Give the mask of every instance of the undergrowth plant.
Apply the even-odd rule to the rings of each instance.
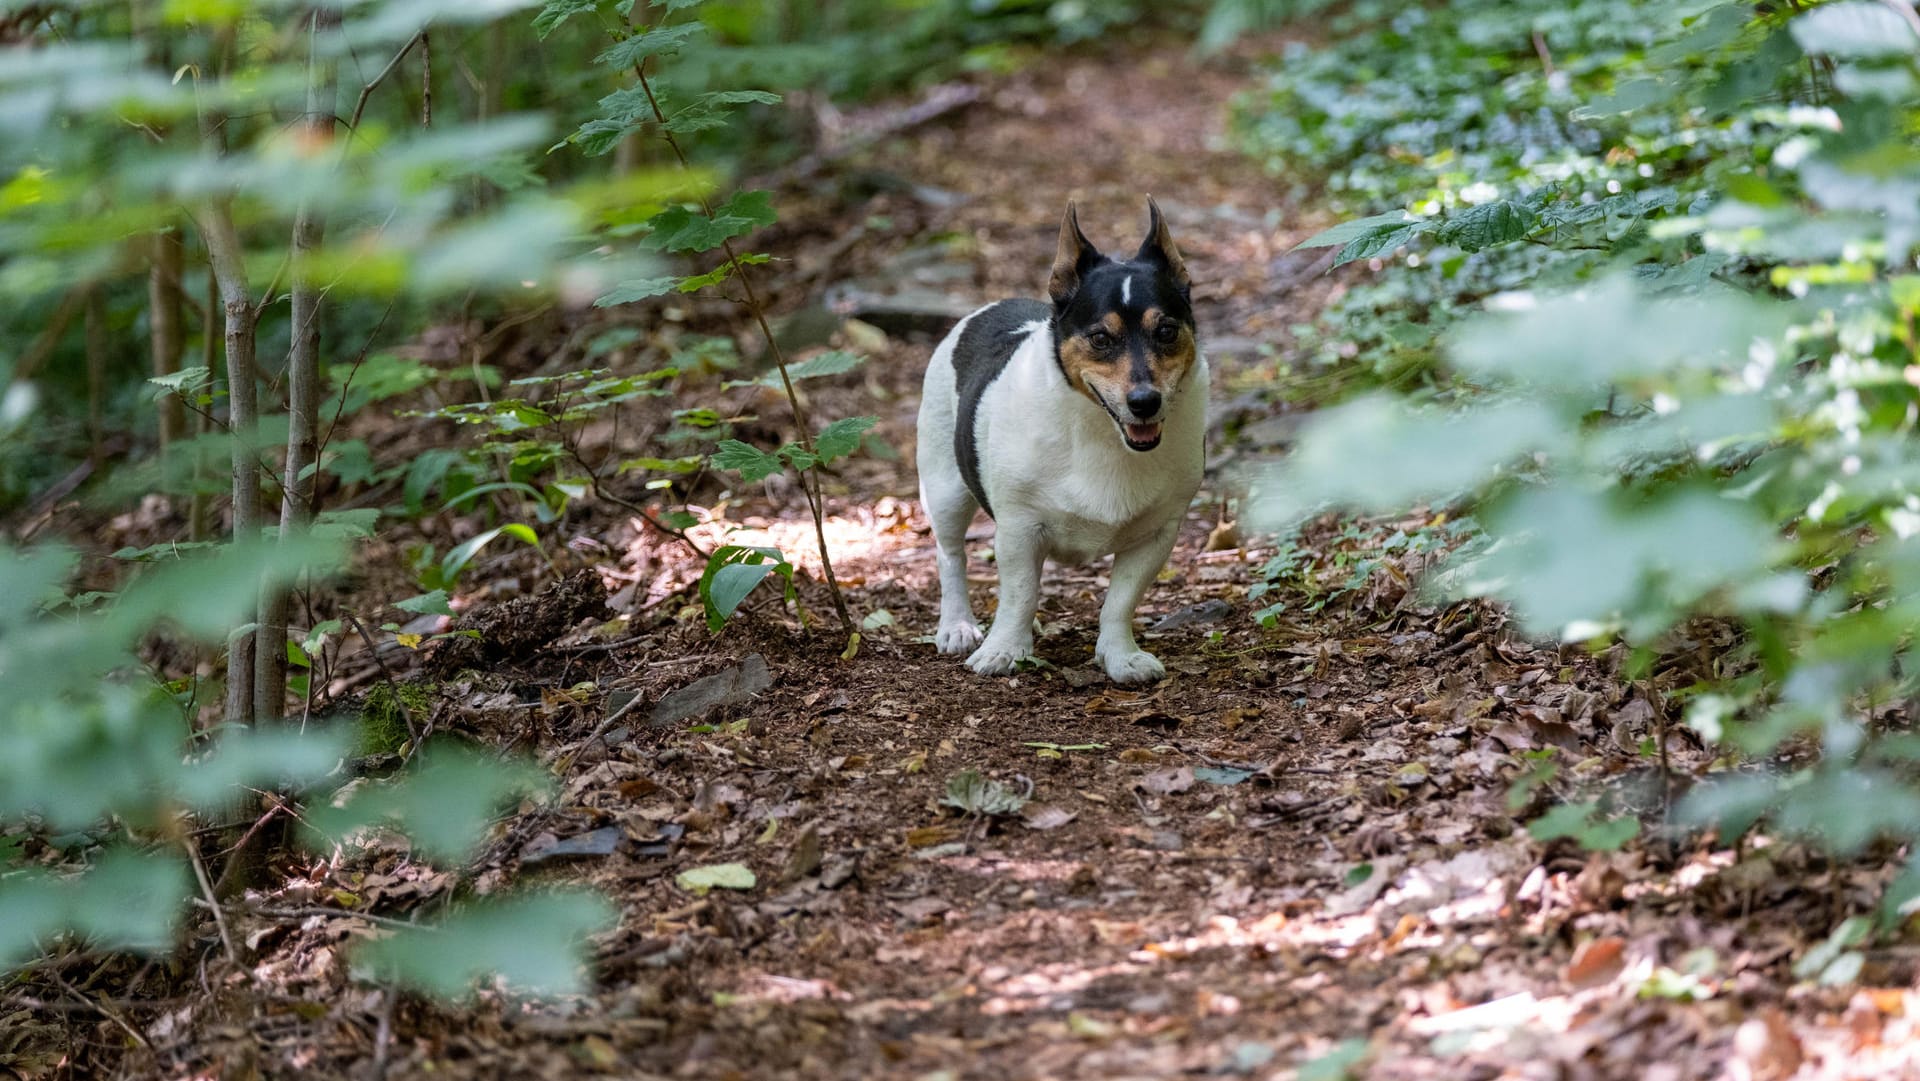
[[[679,52],[710,29],[702,21],[671,21],[676,14],[700,6],[700,0],[667,0],[653,9],[660,21],[633,26],[631,0],[552,0],[534,21],[543,37],[574,15],[597,17],[611,42],[595,61],[629,84],[601,99],[599,114],[582,123],[567,141],[594,155],[611,152],[624,138],[645,135],[661,139],[687,177],[688,197],[651,207],[630,222],[642,248],[670,255],[719,254],[709,269],[690,275],[651,276],[622,282],[596,302],[603,306],[632,303],[663,295],[731,288],[761,335],[795,420],[796,440],[768,453],[737,440],[722,440],[710,460],[715,468],[736,473],[745,481],[758,481],[790,467],[797,475],[813,520],[823,576],[841,629],[850,639],[858,633],[835,577],[825,531],[820,468],[855,451],[876,417],[845,418],[814,433],[782,348],[769,323],[765,305],[748,268],[769,262],[770,254],[738,250],[734,241],[777,220],[767,191],[742,191],[716,203],[703,174],[696,172],[681,141],[684,135],[724,124],[730,113],[743,105],[776,103],[780,95],[757,89],[710,90],[682,100],[658,91],[650,67]],[[711,585],[723,568],[759,566],[739,561],[741,548],[713,553],[700,591],[710,619],[718,626],[738,603],[722,608],[713,601]],[[726,582],[746,582],[751,571],[729,571]],[[837,357],[822,366],[831,370],[846,370]]]
[[[1503,598],[1528,632],[1576,644],[1628,646],[1628,676],[1641,679],[1696,620],[1737,628],[1734,650],[1708,675],[1663,695],[1723,755],[1679,810],[1733,838],[1759,823],[1850,857],[1876,841],[1920,849],[1920,780],[1910,728],[1919,691],[1910,635],[1920,612],[1920,484],[1912,434],[1920,411],[1920,156],[1910,138],[1920,121],[1920,16],[1903,0],[1778,5],[1706,0],[1679,5],[1583,0],[1569,5],[1455,0],[1436,7],[1354,6],[1359,29],[1329,53],[1428,76],[1372,83],[1337,99],[1331,58],[1281,69],[1270,101],[1249,103],[1244,131],[1283,160],[1310,163],[1363,216],[1308,241],[1375,269],[1382,287],[1417,297],[1402,328],[1436,367],[1420,394],[1369,393],[1313,417],[1291,462],[1261,484],[1267,521],[1297,520],[1330,505],[1394,513],[1425,500],[1465,501],[1481,531],[1429,579],[1437,590]],[[1613,848],[1631,827],[1575,804],[1535,823],[1535,833]],[[1912,863],[1885,894],[1883,916],[1897,920],[1920,895],[1920,863]]]

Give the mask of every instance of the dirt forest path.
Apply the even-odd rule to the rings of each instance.
[[[879,360],[812,393],[820,416],[875,412],[901,460],[856,459],[830,483],[830,533],[856,615],[888,614],[849,661],[832,635],[792,636],[770,606],[714,635],[685,621],[641,627],[634,648],[559,647],[442,692],[516,737],[530,730],[525,711],[586,679],[647,703],[603,742],[582,746],[598,716],[546,709],[531,742],[549,761],[576,754],[557,806],[517,816],[481,880],[590,881],[620,906],[622,925],[598,943],[598,991],[560,1006],[402,1007],[388,1040],[366,1031],[315,1053],[314,1077],[363,1069],[384,1040],[387,1076],[1001,1079],[1274,1076],[1321,1058],[1318,1075],[1397,1077],[1709,1077],[1727,1052],[1727,1000],[1639,999],[1610,982],[1623,966],[1701,946],[1776,975],[1786,949],[1762,927],[1700,917],[1740,903],[1629,890],[1676,868],[1532,841],[1507,793],[1527,751],[1556,746],[1594,765],[1592,783],[1630,783],[1658,701],[1617,675],[1619,657],[1530,647],[1482,606],[1426,607],[1407,591],[1408,560],[1384,562],[1347,603],[1257,626],[1247,592],[1270,549],[1206,543],[1224,511],[1202,499],[1140,617],[1171,678],[1148,690],[1115,690],[1088,665],[1105,569],[1049,567],[1038,652],[1052,667],[1005,679],[980,679],[927,645],[936,601],[931,543],[913,498],[912,419],[929,337],[902,332],[877,345]],[[1280,202],[1280,185],[1224,146],[1225,105],[1247,77],[1166,52],[1074,57],[988,83],[984,101],[869,150],[858,165],[882,181],[851,225],[824,194],[788,223],[798,274],[835,282],[845,274],[809,251],[858,229],[873,237],[839,249],[862,291],[933,290],[961,304],[1040,292],[1064,199],[1073,195],[1094,241],[1124,251],[1139,241],[1147,192],[1165,207],[1193,274],[1200,321],[1217,368],[1210,493],[1287,420],[1272,391],[1272,357],[1332,287],[1289,247],[1322,222]],[[717,511],[738,533],[804,553],[811,527],[793,493],[770,489]],[[764,665],[766,687],[752,701],[659,725],[646,717],[702,676],[755,681]],[[1029,798],[1021,814],[982,821],[940,806],[950,778],[968,769]],[[754,869],[756,887],[694,895],[675,881],[684,870],[734,861]],[[976,610],[991,598],[985,519],[975,529]],[[672,557],[665,544],[627,577],[643,595]],[[1343,542],[1329,531],[1309,537],[1328,554]]]

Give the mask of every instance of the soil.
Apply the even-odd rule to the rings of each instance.
[[[1486,604],[1432,605],[1410,586],[1424,557],[1381,553],[1377,536],[1435,526],[1431,514],[1380,524],[1372,542],[1324,521],[1302,535],[1319,578],[1250,597],[1275,548],[1236,529],[1235,481],[1262,450],[1246,430],[1286,430],[1287,326],[1312,320],[1338,282],[1290,247],[1320,225],[1309,208],[1273,205],[1282,187],[1227,145],[1224,106],[1249,77],[1178,51],[1078,56],[982,83],[981,99],[792,184],[787,220],[760,244],[795,260],[770,269],[778,309],[800,313],[843,281],[884,292],[916,273],[959,304],[1040,292],[1067,197],[1096,243],[1127,251],[1144,228],[1146,192],[1164,207],[1193,274],[1199,319],[1218,372],[1208,487],[1140,616],[1170,678],[1148,689],[1115,689],[1089,664],[1104,568],[1049,566],[1035,669],[982,679],[928,645],[937,601],[931,542],[914,498],[912,419],[929,336],[852,331],[876,357],[858,371],[806,384],[814,423],[876,411],[893,456],[849,459],[828,480],[826,534],[862,640],[849,652],[819,581],[807,509],[792,485],[703,486],[694,543],[771,543],[798,561],[806,626],[767,589],[716,635],[688,599],[702,563],[683,546],[606,501],[586,500],[560,524],[551,566],[522,550],[484,558],[458,603],[486,636],[430,685],[435,730],[530,752],[555,772],[559,798],[509,815],[483,857],[459,879],[379,845],[342,862],[293,865],[234,907],[232,933],[254,955],[251,978],[226,966],[210,923],[164,997],[130,989],[114,1002],[144,1026],[153,1051],[128,1051],[120,1027],[86,1012],[66,1014],[30,1039],[104,1074],[245,1077],[1145,1078],[1251,1076],[1430,1078],[1840,1077],[1912,1071],[1913,958],[1874,950],[1849,991],[1796,982],[1791,964],[1886,878],[1878,863],[1828,864],[1790,844],[1734,850],[1662,823],[1670,791],[1711,757],[1673,721],[1672,692],[1688,684],[1720,634],[1632,679],[1623,656],[1526,642]],[[549,1003],[486,994],[452,1007],[353,981],[343,946],[458,886],[481,891],[589,883],[618,905],[619,926],[593,941],[592,991]],[[1612,853],[1533,837],[1525,823],[1577,798],[1638,816],[1640,834]],[[395,553],[373,552],[349,602],[369,610],[416,592]],[[748,432],[789,432],[785,404],[771,392],[717,390]],[[1025,804],[1010,814],[965,811],[942,802],[970,770]],[[352,640],[334,661],[333,694],[349,696],[388,677]],[[736,862],[753,869],[754,888],[693,893],[675,881],[687,869]],[[628,318],[712,326],[750,342],[737,309],[692,305]],[[991,610],[991,522],[975,529],[975,610]],[[391,421],[365,434],[392,447],[423,436]],[[385,666],[417,680],[422,654],[395,648]],[[639,434],[594,431],[588,450],[639,444]],[[535,858],[558,841],[593,835],[571,859]],[[448,522],[422,534],[445,545],[470,526]],[[523,361],[553,326],[524,327]]]

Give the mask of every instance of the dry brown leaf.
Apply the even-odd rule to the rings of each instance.
[[[1611,981],[1623,971],[1625,941],[1618,937],[1609,936],[1586,941],[1577,948],[1572,959],[1563,972],[1563,979],[1572,989],[1579,990],[1597,986]]]
[[[1775,1007],[1768,1007],[1758,1015],[1742,1023],[1736,1031],[1733,1042],[1736,1061],[1754,1081],[1781,1081],[1798,1071],[1804,1061],[1802,1045],[1782,1011]]]
[[[906,842],[910,848],[917,849],[927,848],[953,840],[959,836],[958,830],[945,826],[930,826],[907,830],[905,836]]]
[[[1166,795],[1182,793],[1192,788],[1195,783],[1193,771],[1189,767],[1181,766],[1153,772],[1142,777],[1137,784],[1139,788],[1152,794]]]
[[[1031,829],[1044,831],[1058,828],[1072,822],[1077,816],[1077,812],[1071,812],[1051,805],[1029,804],[1021,810],[1021,815],[1026,825]]]

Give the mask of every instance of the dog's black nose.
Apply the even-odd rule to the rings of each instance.
[[[1162,396],[1158,391],[1149,387],[1140,387],[1132,390],[1127,394],[1126,400],[1130,409],[1136,417],[1144,419],[1155,415],[1161,408]]]

